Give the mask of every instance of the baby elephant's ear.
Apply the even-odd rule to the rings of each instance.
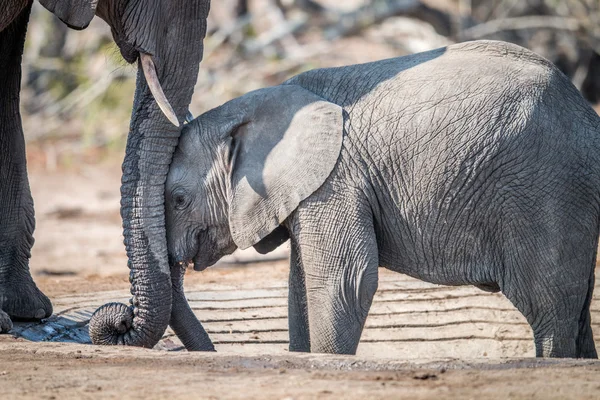
[[[238,128],[233,137],[233,154],[231,170],[231,196],[229,203],[229,220],[231,233],[237,246],[244,249],[254,245],[273,231],[298,207],[299,203],[318,189],[329,176],[337,162],[341,147],[343,132],[343,111],[341,107],[326,100],[299,86],[293,85],[282,85],[250,93],[244,101],[248,115],[244,118],[247,123]]]

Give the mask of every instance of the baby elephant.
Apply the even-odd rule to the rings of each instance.
[[[504,293],[525,317],[533,329],[537,357],[597,357],[589,319],[600,218],[600,119],[569,81],[554,65],[526,49],[504,42],[478,41],[454,45],[423,53],[366,64],[308,71],[277,86],[248,93],[198,117],[184,129],[166,181],[166,217],[168,248],[171,260],[182,265],[193,261],[196,270],[203,270],[234,250],[252,246],[265,254],[290,239],[289,320],[290,350],[354,354],[378,284],[378,266],[436,284],[476,286],[484,290]]]

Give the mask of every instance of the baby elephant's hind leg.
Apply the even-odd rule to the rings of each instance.
[[[580,357],[597,358],[592,336],[589,314],[590,301],[594,283],[593,276],[593,263],[590,259],[582,260],[584,256],[581,251],[575,253],[564,247],[567,241],[562,244],[554,243],[554,250],[539,249],[534,256],[513,253],[512,263],[507,263],[507,273],[500,286],[503,292],[525,317],[533,330],[536,352],[536,357],[549,357],[572,358]],[[523,260],[540,260],[534,264],[523,263]]]
[[[592,271],[592,275],[588,284],[588,294],[583,307],[579,321],[579,330],[576,344],[577,358],[598,358],[594,342],[591,324],[590,306],[593,295],[594,283],[594,275]]]
[[[578,357],[577,341],[580,323],[579,318],[584,302],[576,296],[574,292],[588,289],[573,287],[569,288],[549,287],[548,281],[535,283],[536,288],[523,287],[515,291],[510,290],[505,292],[507,296],[525,317],[533,330],[536,353],[536,357],[562,357],[573,358]],[[573,303],[577,303],[580,312],[575,311]]]

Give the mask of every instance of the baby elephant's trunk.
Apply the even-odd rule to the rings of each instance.
[[[171,267],[171,273],[173,293],[173,301],[170,320],[169,324],[188,351],[215,351],[214,346],[206,331],[191,309],[184,294],[183,281],[186,265],[174,263]]]

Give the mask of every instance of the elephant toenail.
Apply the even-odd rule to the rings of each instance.
[[[45,317],[45,313],[46,314],[44,309],[39,309],[35,314],[35,318],[37,319],[41,319]]]

